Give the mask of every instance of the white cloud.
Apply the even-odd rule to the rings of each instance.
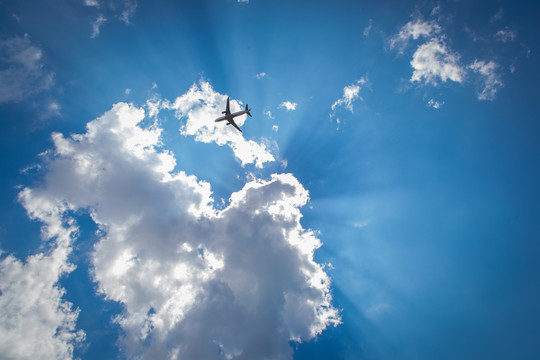
[[[96,38],[100,33],[100,28],[107,20],[103,15],[99,15],[96,19],[92,24],[92,31],[91,38]]]
[[[247,3],[245,4],[249,3],[249,0],[236,0],[240,3]]]
[[[373,19],[370,19],[368,25],[364,28],[363,32],[363,36],[366,37],[368,37],[372,28],[373,24]]]
[[[144,110],[120,102],[102,116],[87,124],[87,133],[68,137],[53,133],[55,149],[49,154],[45,179],[41,187],[22,192],[36,194],[32,199],[48,199],[42,202],[34,201],[29,213],[42,214],[41,219],[47,219],[50,203],[63,204],[61,215],[70,210],[89,209],[91,216],[105,235],[98,243],[93,254],[94,277],[105,297],[123,304],[125,311],[115,319],[125,334],[121,342],[128,358],[153,359],[171,358],[200,359],[233,359],[292,358],[291,340],[299,342],[311,339],[329,326],[340,324],[339,312],[331,305],[330,281],[322,266],[313,260],[314,251],[321,245],[314,232],[302,227],[300,209],[308,200],[308,193],[292,174],[274,174],[268,180],[253,179],[231,196],[229,205],[220,211],[212,207],[211,185],[183,172],[172,173],[176,163],[174,156],[166,150],[159,150],[161,129],[155,124],[145,128],[140,125],[145,118]],[[223,106],[224,96],[213,91],[208,83],[201,82],[201,88],[194,86],[176,101],[174,107],[189,118],[183,132],[195,118],[213,123],[213,113]],[[49,232],[58,227],[58,222],[51,221]]]
[[[279,130],[279,126],[277,125],[273,125],[272,128],[273,131],[278,132]]]
[[[94,7],[98,7],[100,6],[98,1],[96,0],[84,0],[85,7],[86,6]]]
[[[265,108],[263,112],[265,116],[269,119],[274,119],[274,118],[271,112],[268,108]]]
[[[292,111],[296,110],[297,105],[298,104],[290,101],[284,101],[277,107],[279,108],[283,108],[287,110],[288,111]]]
[[[196,141],[207,143],[213,142],[221,146],[226,145],[230,147],[243,166],[254,162],[257,167],[262,168],[264,163],[275,161],[275,158],[264,143],[258,143],[252,140],[246,140],[243,135],[231,126],[226,126],[224,122],[218,123],[213,122],[215,119],[221,116],[221,112],[225,109],[227,96],[214,91],[211,85],[207,82],[201,81],[199,85],[195,84],[183,95],[177,98],[171,106],[169,107],[176,110],[176,114],[179,119],[185,118],[186,122],[181,129],[181,134],[195,136]],[[241,107],[239,103],[234,99],[230,101],[231,111],[240,111]],[[246,119],[246,114],[235,118],[235,121],[239,126],[243,125]]]
[[[77,228],[69,218],[62,218],[62,213],[67,210],[65,206],[44,194],[37,194],[28,189],[24,189],[19,196],[21,202],[26,209],[30,218],[39,220],[43,223],[42,230],[43,239],[54,242],[51,251],[30,256],[23,262],[10,255],[0,260],[0,351],[5,359],[68,359],[72,358],[74,348],[84,340],[84,332],[75,328],[79,310],[73,308],[71,303],[62,299],[65,291],[57,285],[60,277],[71,272],[75,267],[67,262],[72,239],[77,234]]]
[[[53,117],[60,117],[61,115],[60,111],[61,107],[57,102],[53,101],[44,107],[39,116],[43,119]]]
[[[438,85],[438,78],[444,82],[448,80],[460,83],[463,81],[464,71],[459,63],[459,55],[450,51],[442,40],[434,38],[428,42],[419,46],[415,52],[411,61],[411,65],[414,70],[410,82],[422,82],[426,84]]]
[[[439,109],[444,105],[444,101],[440,101],[442,102],[432,99],[430,99],[427,104],[427,106],[437,109]]]
[[[373,319],[375,319],[386,313],[390,312],[392,308],[392,306],[386,303],[376,303],[366,310],[365,313],[366,317]]]
[[[136,11],[137,6],[137,1],[135,0],[124,0],[124,8],[120,16],[121,21],[122,21],[126,24],[130,24],[130,20],[134,15]]]
[[[503,42],[504,43],[515,40],[517,36],[516,32],[507,28],[505,29],[498,30],[494,37],[499,41]]]
[[[475,59],[474,63],[469,66],[473,71],[481,75],[483,79],[483,89],[478,95],[478,100],[494,100],[496,93],[500,87],[504,86],[503,82],[501,81],[498,72],[497,74],[498,65],[492,61],[487,62],[483,61],[479,61]]]
[[[264,72],[262,72],[257,74],[254,76],[258,79],[261,79],[267,76],[268,75]]]
[[[503,18],[504,14],[504,12],[502,8],[500,8],[497,13],[492,16],[490,20],[491,23],[494,23]]]
[[[21,101],[34,94],[48,89],[52,87],[54,83],[54,72],[46,70],[45,64],[42,51],[39,47],[31,42],[29,36],[26,35],[23,37],[16,36],[12,38],[4,38],[0,37],[0,62],[2,70],[0,70],[0,103]]]
[[[100,35],[101,28],[105,22],[119,20],[127,25],[131,25],[131,20],[135,14],[138,5],[136,0],[113,0],[109,2],[108,6],[101,7],[99,0],[85,0],[85,5],[96,9],[97,17],[91,24],[92,28],[91,38],[95,38]]]
[[[367,226],[372,222],[368,220],[365,221],[358,222],[352,223],[353,227],[358,228],[363,228]]]
[[[400,29],[399,33],[390,39],[390,49],[397,48],[401,54],[411,38],[415,40],[419,39],[421,37],[430,37],[441,32],[441,27],[437,24],[432,22],[428,22],[418,19],[416,19],[409,22]]]
[[[360,98],[359,94],[362,85],[366,84],[366,79],[362,77],[362,78],[356,81],[350,85],[344,87],[343,91],[343,95],[340,99],[336,100],[332,106],[332,112],[338,107],[346,107],[349,111],[353,112],[353,107],[352,102],[357,99]]]

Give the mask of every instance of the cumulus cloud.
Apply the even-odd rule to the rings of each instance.
[[[283,101],[278,107],[278,108],[282,108],[287,110],[288,111],[292,111],[296,110],[297,105],[298,104],[290,101]]]
[[[497,72],[498,68],[498,65],[492,61],[487,62],[483,61],[479,61],[475,59],[475,61],[468,67],[476,73],[480,74],[482,78],[483,85],[483,89],[478,93],[478,100],[494,100],[496,93],[500,87],[504,86],[504,85]]]
[[[415,52],[411,61],[411,65],[414,70],[410,81],[423,83],[437,85],[439,79],[443,82],[450,80],[455,82],[462,83],[464,76],[464,70],[459,63],[459,55],[449,50],[446,44],[440,39],[433,38],[428,42],[419,46]]]
[[[179,97],[168,107],[175,110],[177,118],[187,120],[181,129],[181,133],[185,135],[195,136],[195,140],[206,143],[212,142],[221,146],[226,145],[230,147],[243,166],[247,164],[254,163],[257,167],[262,168],[264,163],[275,161],[275,158],[270,151],[268,146],[263,143],[258,143],[252,140],[246,140],[242,134],[230,126],[226,126],[223,122],[215,124],[214,119],[220,117],[223,110],[226,106],[227,95],[221,94],[215,91],[209,83],[205,81],[201,81],[198,85],[194,84],[186,93]],[[230,102],[231,112],[240,111],[241,109],[240,103],[233,99]],[[235,122],[241,127],[244,123],[247,116],[243,115],[235,118]]]
[[[366,79],[362,77],[362,78],[356,81],[350,85],[344,87],[343,92],[343,96],[339,99],[335,101],[331,107],[333,112],[338,107],[346,107],[349,111],[353,112],[353,106],[352,104],[354,100],[360,98],[359,93],[361,89],[362,85],[366,84]]]
[[[73,309],[71,303],[62,299],[65,290],[58,285],[59,278],[71,272],[75,267],[68,262],[72,240],[77,232],[77,228],[69,217],[62,217],[62,213],[68,212],[65,205],[44,194],[35,193],[29,189],[24,189],[19,196],[21,202],[26,209],[30,218],[43,222],[42,231],[43,239],[54,242],[51,251],[30,256],[23,262],[11,255],[4,257],[0,262],[0,351],[5,359],[72,359],[74,347],[84,341],[85,333],[81,330],[75,330],[79,309]]]
[[[92,24],[92,31],[91,38],[96,38],[100,33],[100,28],[107,20],[103,15],[99,15],[96,19]]]
[[[0,62],[2,69],[0,72],[0,103],[21,101],[32,95],[51,88],[54,83],[54,72],[47,70],[44,62],[42,49],[32,43],[28,35],[22,37],[17,36],[10,38],[6,38],[0,37]]]
[[[128,358],[153,359],[234,359],[293,358],[289,341],[299,342],[311,339],[328,327],[340,323],[339,313],[331,304],[330,280],[322,266],[313,260],[314,252],[321,244],[315,233],[300,224],[301,210],[308,200],[308,193],[292,174],[274,174],[266,180],[255,178],[230,196],[228,205],[222,211],[214,208],[210,184],[183,172],[173,172],[176,162],[172,153],[162,149],[161,130],[156,123],[144,127],[145,110],[120,102],[102,116],[88,123],[86,133],[68,136],[53,134],[54,150],[49,153],[44,184],[38,188],[23,190],[34,198],[45,199],[43,210],[37,200],[33,212],[47,214],[47,203],[64,204],[59,214],[86,208],[104,235],[96,245],[92,258],[94,278],[104,298],[122,303],[125,311],[114,319],[125,333],[120,343]],[[182,131],[189,131],[190,123],[200,116],[213,123],[213,114],[224,105],[224,96],[214,92],[208,84],[203,83],[179,98],[172,107],[189,118]]]

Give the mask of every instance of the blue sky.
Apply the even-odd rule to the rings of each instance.
[[[0,352],[11,359],[49,358],[280,359],[535,359],[540,357],[538,322],[540,230],[538,219],[540,154],[537,106],[539,5],[532,1],[310,1],[233,1],[54,0],[50,1],[0,1],[0,117],[1,121],[0,296]],[[215,122],[229,96],[234,111],[249,103],[254,118],[239,118],[243,133]]]

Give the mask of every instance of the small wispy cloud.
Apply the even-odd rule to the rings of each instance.
[[[261,79],[266,77],[268,75],[264,72],[262,72],[257,74],[254,76],[258,79]]]
[[[428,107],[431,107],[435,109],[439,109],[444,105],[444,101],[439,101],[432,99],[430,99],[427,104]]]
[[[61,107],[56,101],[52,101],[47,105],[43,108],[43,110],[40,115],[42,119],[46,118],[55,117],[61,117],[61,112],[60,114]]]
[[[367,220],[365,221],[356,222],[352,223],[352,226],[356,228],[363,228],[368,226],[371,222],[372,221]]]
[[[331,108],[333,112],[338,107],[344,107],[348,109],[352,114],[353,110],[353,106],[352,104],[356,99],[360,98],[359,93],[361,89],[362,85],[366,84],[366,79],[365,80],[364,76],[350,85],[344,87],[343,92],[343,96],[339,99],[334,102]]]
[[[84,5],[90,7],[96,8],[96,19],[91,23],[92,29],[91,38],[95,38],[100,35],[101,26],[107,21],[121,21],[127,25],[131,25],[131,20],[135,14],[138,6],[137,0],[121,0],[111,1],[108,5],[110,6],[103,6],[99,0],[84,0]]]
[[[121,21],[122,21],[126,24],[131,24],[130,21],[131,17],[135,14],[137,6],[138,6],[137,2],[134,0],[125,0],[124,3],[124,8],[120,16]]]
[[[273,125],[272,128],[273,131],[278,132],[279,128],[279,126],[277,125]]]
[[[487,62],[483,61],[479,61],[475,59],[475,61],[468,67],[473,71],[481,75],[483,79],[483,89],[478,94],[478,100],[493,100],[499,88],[504,85],[497,71],[498,66],[495,62],[491,61]]]
[[[389,304],[385,303],[377,303],[368,308],[365,312],[365,315],[369,318],[375,318],[389,312],[392,308],[393,307]]]
[[[98,1],[96,0],[85,0],[84,2],[85,6],[94,7],[98,7],[100,6]]]
[[[492,16],[490,20],[491,23],[494,23],[503,18],[504,12],[502,8],[500,8],[497,13]]]
[[[103,15],[99,15],[96,20],[92,23],[92,31],[91,38],[96,38],[100,33],[100,28],[107,20]]]
[[[403,51],[406,46],[411,38],[415,40],[419,39],[421,37],[430,37],[441,32],[441,27],[437,24],[433,22],[427,22],[420,19],[418,19],[409,22],[400,29],[399,33],[390,39],[389,44],[391,49],[398,48],[399,53],[403,53]]]
[[[494,35],[497,40],[504,43],[511,41],[513,41],[516,39],[517,35],[516,31],[505,28],[507,29],[502,29],[500,30]]]
[[[274,119],[274,118],[271,112],[268,108],[265,108],[263,112],[265,116],[269,119]]]
[[[27,34],[23,37],[16,36],[12,38],[0,38],[0,103],[13,101],[14,102],[22,101],[29,96],[52,87],[54,83],[55,73],[47,70],[42,51],[40,47],[33,43]]]
[[[283,108],[287,110],[288,111],[292,111],[296,110],[297,105],[298,104],[290,101],[284,101],[277,107],[279,108]]]
[[[364,37],[368,37],[372,28],[373,24],[373,19],[370,19],[368,25],[364,28],[363,35]]]

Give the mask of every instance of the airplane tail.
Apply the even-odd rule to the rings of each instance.
[[[245,113],[251,117],[252,117],[251,113],[250,112],[251,109],[249,109],[247,104],[246,103],[245,112]]]

